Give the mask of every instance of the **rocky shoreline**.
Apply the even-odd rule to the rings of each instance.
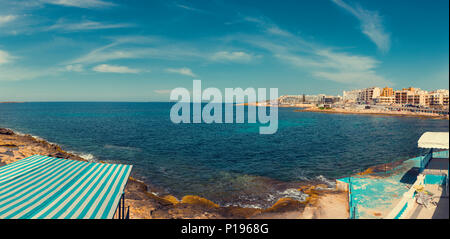
[[[159,196],[151,192],[146,184],[130,176],[125,190],[126,200],[125,204],[130,207],[130,218],[137,219],[211,219],[234,218],[288,218],[307,219],[318,218],[348,218],[347,194],[334,189],[328,190],[323,190],[323,185],[309,185],[299,186],[298,190],[310,195],[305,202],[300,202],[290,198],[280,198],[272,207],[265,209],[249,208],[245,208],[233,206],[223,207],[218,205],[210,200],[193,195],[186,195],[180,200],[170,195]],[[80,156],[65,151],[59,146],[29,135],[18,134],[13,131],[8,129],[0,128],[0,166],[18,161],[19,160],[36,154],[82,161],[88,161]]]

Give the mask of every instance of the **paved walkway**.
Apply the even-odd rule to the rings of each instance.
[[[355,176],[339,179],[338,181],[349,183],[350,181],[353,201],[356,206],[356,218],[376,219],[380,219],[387,216],[402,198],[403,194],[409,190],[416,180],[419,173],[420,161],[424,156],[420,156],[405,161],[401,164],[388,172],[376,173],[360,176]],[[433,157],[448,157],[448,152],[435,152]],[[447,211],[448,209],[448,198],[447,200]],[[441,203],[445,203],[444,199]]]
[[[447,195],[446,197],[445,189],[437,185],[426,185],[425,190],[429,191],[435,196],[433,201],[437,202],[437,206],[432,206],[428,208],[415,203],[410,216],[408,217],[411,219],[449,219],[449,199]]]

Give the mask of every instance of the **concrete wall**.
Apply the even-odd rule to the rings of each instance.
[[[412,209],[415,202],[414,195],[415,197],[415,190],[416,192],[415,186],[423,185],[424,184],[425,176],[421,174],[418,176],[416,181],[409,190],[405,193],[403,195],[401,200],[385,218],[386,219],[403,219],[407,217],[411,212],[411,208]]]

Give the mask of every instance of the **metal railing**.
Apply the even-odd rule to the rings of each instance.
[[[129,219],[129,206],[125,207],[125,193],[122,193],[122,195],[119,201],[119,204],[117,208],[113,218],[116,219]]]
[[[430,150],[423,158],[420,162],[420,173],[422,173],[425,169],[430,161],[433,157],[433,149],[430,149]]]
[[[356,219],[359,217],[358,214],[357,205],[353,197],[352,188],[353,187],[352,184],[351,177],[349,177],[348,189],[349,207],[349,213],[350,219]]]

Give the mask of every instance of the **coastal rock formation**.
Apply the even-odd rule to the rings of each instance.
[[[0,135],[13,135],[14,133],[13,131],[8,129],[2,128],[0,128]]]
[[[125,204],[130,207],[130,218],[141,219],[149,219],[153,218],[164,219],[178,218],[191,219],[247,218],[348,218],[348,211],[346,208],[347,202],[341,199],[346,197],[346,193],[332,192],[316,190],[320,187],[303,187],[299,189],[311,196],[303,203],[289,198],[281,199],[272,207],[267,209],[249,208],[244,208],[232,206],[226,207],[222,207],[207,199],[193,195],[187,195],[180,200],[171,195],[167,195],[159,196],[151,192],[146,184],[130,176],[125,191]],[[88,161],[77,155],[66,152],[59,146],[34,137],[30,135],[19,135],[8,129],[0,128],[0,166],[14,162],[33,155],[42,155],[75,160]],[[330,207],[332,212],[336,208],[341,209],[330,215],[329,210]],[[340,201],[335,199],[340,197]]]

